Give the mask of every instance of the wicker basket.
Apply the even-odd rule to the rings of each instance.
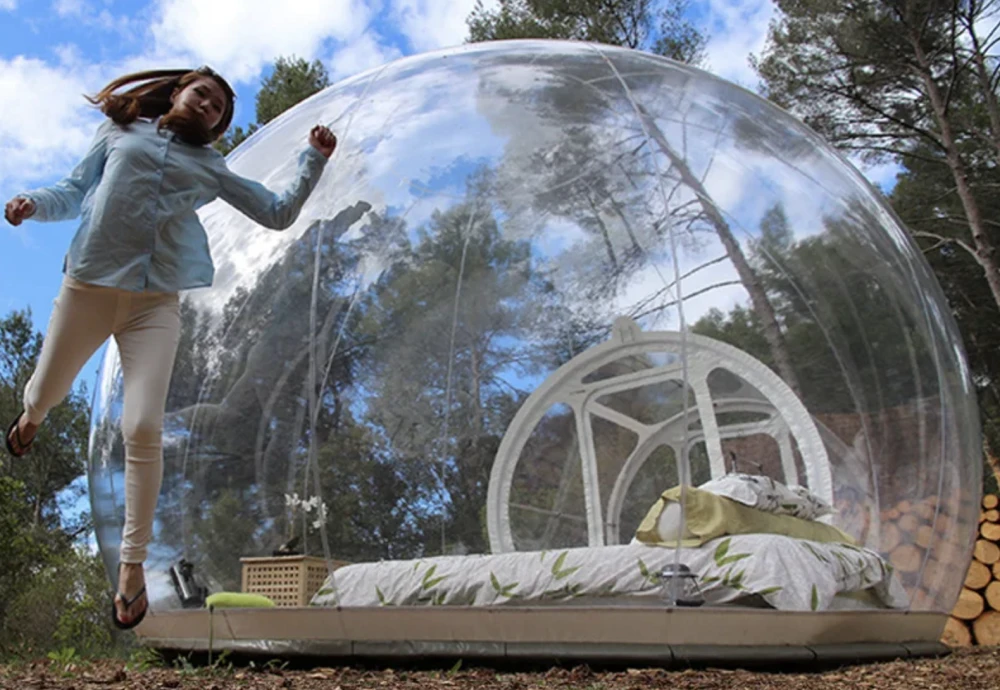
[[[242,592],[262,595],[271,599],[279,607],[306,607],[328,577],[327,563],[323,558],[297,555],[276,557],[241,557],[242,571]],[[330,566],[335,569],[349,563],[341,561],[331,561]]]

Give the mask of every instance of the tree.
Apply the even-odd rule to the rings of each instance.
[[[893,207],[915,235],[944,292],[963,338],[974,383],[978,391],[986,441],[990,449],[1000,448],[1000,353],[1000,311],[972,251],[963,246],[966,225],[962,213],[961,201],[958,197],[948,168],[935,160],[928,160],[935,154],[923,146],[922,156],[906,158],[890,197]],[[1000,210],[996,195],[990,191],[1000,186],[1000,172],[995,168],[985,168],[969,181],[976,192],[976,198],[988,218],[998,218]]]
[[[703,182],[708,171],[695,172],[685,147],[686,135],[667,135],[648,105],[620,94],[608,95],[601,98],[623,98],[622,112],[633,111],[639,122],[634,133],[638,141],[631,153],[624,149],[624,141],[613,142],[624,151],[619,158],[636,160],[636,154],[665,156],[669,169],[662,175],[674,191],[682,189],[701,210],[688,224],[708,225],[716,235],[746,290],[753,307],[757,312],[773,354],[771,360],[778,372],[793,390],[799,390],[796,372],[783,341],[781,326],[764,290],[749,264],[724,212],[714,200]],[[631,26],[647,26],[651,20],[652,4],[644,2],[526,2],[503,2],[498,10],[486,13],[481,7],[469,18],[471,40],[535,37],[596,40],[634,48],[648,43],[644,31],[625,30]],[[665,11],[671,19],[663,24],[663,33],[657,40],[657,48],[700,45],[704,39],[694,26],[682,19],[683,4],[670,4]],[[603,108],[602,99],[590,99],[579,83],[554,84],[538,107],[539,112],[552,103],[565,109],[567,101],[583,111]],[[677,221],[670,208],[661,208],[651,225],[662,228]],[[754,148],[757,134],[749,124],[737,133],[743,146]],[[592,160],[600,155],[599,149],[591,147],[572,153],[575,158]],[[697,60],[697,52],[680,49],[669,57],[685,60]],[[577,128],[576,136],[564,138],[580,148],[587,136]],[[593,197],[593,190],[607,189],[610,185],[593,182],[585,197]],[[599,212],[594,208],[594,223],[603,230]],[[613,274],[617,274],[616,261],[609,248]],[[664,103],[661,110],[668,113],[675,107]],[[581,83],[586,83],[587,76],[580,75]],[[612,206],[622,207],[612,198]]]
[[[825,0],[776,0],[783,15],[770,27],[768,47],[754,65],[763,80],[767,97],[790,110],[838,146],[872,161],[888,159],[918,159],[939,164],[949,173],[967,239],[958,245],[970,253],[987,281],[994,302],[1000,305],[1000,259],[997,255],[997,233],[983,209],[974,182],[979,170],[1000,164],[1000,110],[997,106],[995,60],[990,56],[997,24],[989,18],[996,11],[995,2],[918,0],[856,0],[832,3]],[[986,37],[979,35],[981,25],[993,25]]]
[[[388,271],[362,306],[361,330],[382,334],[373,345],[362,378],[371,395],[367,425],[391,441],[384,446],[385,458],[400,466],[417,463],[430,473],[432,493],[425,500],[434,508],[423,515],[426,530],[443,529],[450,548],[482,553],[487,547],[484,511],[491,464],[512,416],[525,395],[513,382],[537,364],[526,351],[545,319],[546,280],[532,265],[530,244],[501,234],[491,191],[494,174],[482,168],[469,176],[466,200],[435,213],[420,231],[411,255]],[[437,550],[432,531],[423,533],[426,550]]]
[[[501,0],[495,9],[486,10],[480,0],[467,20],[470,42],[526,38],[541,38],[589,41],[646,50],[687,63],[696,64],[703,60],[706,37],[685,18],[687,0],[671,0],[661,5],[651,0]]]
[[[59,504],[61,498],[73,498],[65,495],[66,490],[75,491],[78,498],[82,490],[71,489],[72,483],[84,473],[88,431],[88,405],[85,386],[71,392],[65,400],[50,411],[45,422],[39,429],[30,454],[20,459],[6,458],[2,461],[10,475],[23,482],[31,510],[31,525],[66,529],[71,536],[81,534],[88,529],[88,515],[81,515],[78,523],[64,523]],[[42,344],[42,335],[32,329],[30,310],[12,312],[0,320],[0,419],[13,420],[22,410],[23,390],[37,363]]]
[[[256,96],[256,117],[258,126],[263,126],[293,106],[330,85],[329,73],[319,59],[309,63],[305,59],[293,57],[289,58],[280,57],[275,61],[273,73],[262,81],[261,87]]]
[[[293,56],[289,58],[277,57],[272,73],[262,81],[261,86],[256,95],[256,122],[249,124],[246,130],[239,126],[235,126],[231,133],[226,135],[216,144],[216,148],[224,154],[228,154],[258,129],[295,105],[330,85],[329,75],[324,65],[318,60],[311,62]]]
[[[81,652],[107,652],[112,642],[105,595],[108,582],[98,558],[86,552],[80,538],[91,532],[90,518],[86,512],[69,519],[63,507],[82,494],[73,484],[83,474],[87,448],[88,424],[86,391],[82,385],[52,410],[38,432],[30,453],[22,458],[6,458],[0,461],[0,569],[0,659],[21,653],[32,654],[71,644]],[[0,418],[12,421],[21,410],[23,388],[37,363],[43,336],[32,328],[30,310],[18,310],[0,319]]]

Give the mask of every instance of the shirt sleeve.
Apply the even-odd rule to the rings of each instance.
[[[253,220],[268,228],[282,230],[291,226],[297,219],[302,207],[317,184],[328,161],[315,147],[309,146],[300,156],[296,176],[281,195],[273,192],[260,183],[240,176],[230,170],[221,157],[219,180],[220,186],[219,197]]]
[[[31,219],[39,221],[58,221],[72,219],[79,215],[83,200],[87,194],[99,181],[102,175],[107,157],[108,141],[114,125],[108,118],[99,127],[87,153],[68,176],[51,186],[34,190],[18,195],[33,201],[36,207]]]

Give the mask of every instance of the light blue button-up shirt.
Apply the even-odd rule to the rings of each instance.
[[[271,229],[284,229],[294,223],[325,168],[328,159],[310,145],[300,155],[297,175],[280,195],[229,170],[223,156],[213,148],[188,145],[168,130],[158,130],[156,121],[139,120],[124,128],[108,119],[100,126],[88,153],[66,178],[52,186],[22,194],[37,204],[33,219],[41,221],[67,220],[80,216],[81,222],[66,254],[63,271],[81,282],[136,291],[175,291],[211,285],[215,273],[206,234],[195,211],[219,197],[256,222]]]

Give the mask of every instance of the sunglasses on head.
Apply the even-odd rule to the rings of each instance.
[[[207,65],[201,65],[193,71],[199,74],[212,77],[223,86],[231,100],[236,100],[236,94],[225,79],[219,74]]]

